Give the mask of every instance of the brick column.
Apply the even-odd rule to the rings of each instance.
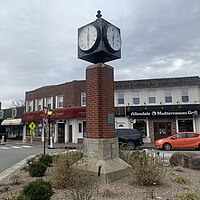
[[[114,71],[112,67],[101,63],[87,67],[86,72],[86,137],[83,141],[84,146],[83,153],[83,157],[81,161],[78,161],[75,166],[80,169],[94,173],[99,175],[100,181],[106,183],[117,180],[127,175],[132,167],[119,158],[118,140],[115,136],[114,111]],[[108,120],[108,115],[113,117],[113,123]]]
[[[108,123],[108,115],[114,115],[114,71],[112,66],[106,65],[102,63],[98,63],[87,67],[86,72],[86,138],[115,138],[115,127],[114,123],[112,124]]]

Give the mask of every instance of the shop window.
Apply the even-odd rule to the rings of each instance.
[[[182,102],[184,103],[188,103],[189,101],[189,93],[187,88],[183,88],[182,90],[181,88]]]
[[[117,104],[124,104],[124,92],[123,91],[121,92],[117,92]]]
[[[155,140],[158,139],[167,137],[171,135],[171,122],[154,122],[154,134]]]
[[[82,133],[82,123],[79,123],[79,133]]]
[[[178,120],[178,128],[179,132],[181,132],[192,131],[193,133],[193,120]]]
[[[165,91],[164,89],[165,103],[172,103],[172,99],[171,90],[170,89],[166,89]]]
[[[81,95],[81,106],[86,106],[86,92],[82,92]]]
[[[148,91],[148,96],[149,104],[154,103],[156,103],[156,94],[155,90],[152,90]]]
[[[139,91],[135,90],[137,91],[133,91],[133,104],[140,104],[140,102]]]
[[[139,132],[140,130],[144,138],[145,137],[147,136],[147,127],[146,129],[147,126],[145,121],[143,120],[136,120],[134,124],[133,122],[133,129],[137,129]]]

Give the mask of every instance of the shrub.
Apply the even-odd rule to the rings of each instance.
[[[52,156],[45,154],[43,154],[39,159],[40,162],[43,162],[47,167],[48,165],[48,167],[52,165],[53,160]]]
[[[24,195],[19,195],[16,200],[30,200],[30,198]]]
[[[197,194],[191,191],[187,191],[183,192],[183,193],[179,195],[179,200],[200,200],[200,199],[197,195]]]
[[[54,167],[49,170],[51,177],[52,182],[55,188],[67,188],[72,186],[73,184],[73,180],[75,179],[76,175],[76,169],[75,171],[72,167],[72,165],[82,158],[82,154],[80,153],[74,152],[70,152],[68,153],[62,154],[55,158],[56,162],[54,166]]]
[[[44,176],[44,175],[46,171],[47,167],[43,162],[39,162],[39,161],[35,163],[33,163],[31,164],[28,169],[30,176],[35,177],[40,177]]]
[[[173,181],[180,184],[185,184],[189,183],[189,180],[186,178],[182,176],[177,176],[173,178]]]
[[[71,192],[72,198],[74,200],[90,200],[95,192],[97,191],[97,182],[95,177],[91,173],[83,171],[77,170],[76,170],[74,175],[72,178]]]
[[[15,185],[19,185],[21,183],[20,176],[16,175],[15,174],[12,178],[11,176],[12,184]]]
[[[146,186],[162,184],[160,183],[163,181],[165,174],[165,169],[162,162],[157,158],[153,158],[151,155],[144,152],[139,151],[135,151],[131,156],[128,162],[134,169],[131,177],[133,177],[134,182],[135,182],[140,185]]]
[[[52,189],[51,183],[42,179],[38,179],[35,181],[31,182],[23,188],[21,195],[27,197],[31,200],[50,200],[51,197],[54,193]]]

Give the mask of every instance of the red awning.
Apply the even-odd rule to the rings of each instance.
[[[80,108],[69,108],[57,109],[53,109],[52,116],[51,114],[51,119],[55,119],[54,120],[58,119],[62,119],[79,118],[85,118],[86,116],[86,107],[82,107]],[[22,117],[22,121],[26,122],[27,121],[39,121],[46,117],[45,116],[43,112],[41,111],[37,112],[27,112],[23,113]]]

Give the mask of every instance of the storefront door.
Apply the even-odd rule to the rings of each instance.
[[[64,143],[65,139],[64,141],[65,133],[65,124],[63,123],[58,123],[58,142],[60,143]]]
[[[171,122],[154,122],[154,136],[155,140],[162,138],[165,138],[171,135]]]
[[[72,143],[72,125],[69,125],[69,143]]]

